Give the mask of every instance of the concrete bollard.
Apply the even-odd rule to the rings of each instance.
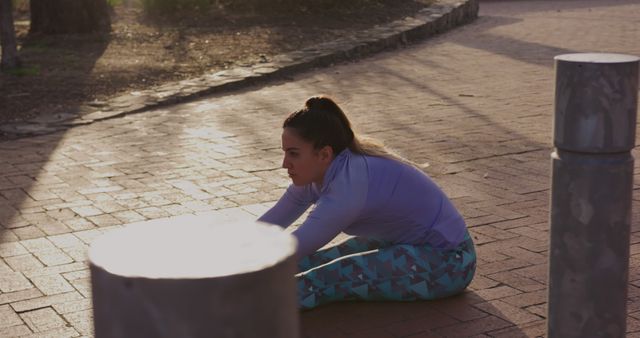
[[[548,338],[594,337],[624,337],[626,333],[626,311],[633,174],[634,162],[631,152],[635,145],[635,136],[638,94],[639,58],[634,56],[602,53],[586,53],[555,56],[556,78],[554,134],[555,151],[552,155],[552,192],[551,197],[548,308]]]
[[[231,224],[213,224],[207,218],[193,216],[145,222],[113,231],[94,241],[89,251],[94,313],[95,338],[149,337],[194,338],[204,337],[235,338],[273,337],[290,338],[299,337],[299,314],[295,283],[296,263],[294,255],[296,243],[294,238],[277,227],[257,223]]]

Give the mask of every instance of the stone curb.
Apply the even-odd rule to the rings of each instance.
[[[166,84],[146,90],[133,92],[101,102],[92,102],[79,107],[76,113],[58,114],[54,116],[42,116],[26,122],[12,123],[0,126],[0,137],[12,139],[52,133],[73,127],[141,112],[151,109],[187,101],[216,93],[233,90],[300,72],[316,67],[324,67],[340,62],[361,58],[378,52],[395,48],[441,33],[472,21],[477,18],[479,7],[479,0],[439,0],[434,4],[421,10],[414,16],[355,33],[351,36],[288,53],[275,56],[271,59],[258,64],[221,71],[195,78]]]

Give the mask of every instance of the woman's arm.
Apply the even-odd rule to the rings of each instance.
[[[343,168],[339,169],[335,178],[321,194],[315,207],[301,226],[292,233],[298,240],[297,255],[299,259],[314,252],[329,242],[345,229],[355,222],[360,216],[365,205],[368,192],[368,176],[366,164],[362,156],[352,156]]]
[[[296,220],[306,211],[313,202],[313,194],[310,186],[298,187],[292,184],[287,189],[283,195],[274,206],[259,218],[258,221],[274,224],[285,228],[292,224]]]

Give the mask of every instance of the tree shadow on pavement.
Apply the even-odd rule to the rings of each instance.
[[[638,1],[630,0],[598,1],[590,0],[531,1],[494,0],[481,1],[479,16],[476,22],[472,25],[477,34],[458,34],[450,41],[469,47],[508,57],[520,61],[547,67],[553,67],[553,58],[558,55],[570,53],[587,52],[604,52],[603,47],[598,45],[596,40],[589,38],[600,35],[596,25],[582,18],[583,30],[580,35],[565,30],[564,22],[582,22],[575,15],[576,11],[590,11],[594,8],[606,7],[613,8],[630,5],[636,5]],[[524,37],[530,35],[527,29],[533,34],[538,31],[550,36],[559,36],[566,35],[564,43],[554,46],[549,44],[527,41],[511,36],[501,35],[502,30],[493,30],[500,27],[518,23],[522,20],[516,19],[520,15],[527,15],[537,20],[537,24],[519,28],[519,34]],[[624,24],[631,29],[637,25],[634,13],[625,13],[623,9],[615,9],[616,25]],[[590,41],[588,50],[566,47],[572,45],[572,39]]]
[[[0,243],[9,242],[68,232],[68,228],[55,219],[45,215],[44,204],[69,202],[63,197],[53,193],[47,188],[55,188],[56,184],[61,184],[58,174],[65,175],[65,168],[48,165],[52,154],[64,138],[65,132],[61,131],[34,138],[27,137],[16,140],[0,139],[0,217]],[[78,79],[88,80],[96,63],[109,44],[109,37],[95,36],[88,47],[91,51],[78,58],[67,49],[75,48],[76,36],[54,36],[50,37],[30,36],[24,44],[20,53],[28,73],[22,74],[0,74],[0,88],[11,88],[0,96],[0,107],[10,106],[10,102],[14,96],[29,96],[34,86],[45,88],[49,91],[74,91],[68,95],[86,96],[86,89],[81,86],[72,88],[67,87],[65,81],[65,73],[72,71]],[[77,104],[63,106],[53,100],[45,107],[60,113],[45,118],[56,120],[63,115],[74,115],[82,100],[78,99]],[[33,61],[43,54],[57,56],[45,68]],[[29,221],[18,210],[27,210]]]
[[[34,139],[27,138],[10,141],[0,141],[0,156],[3,160],[0,169],[2,173],[0,180],[0,243],[12,242],[69,232],[69,228],[52,218],[45,216],[45,209],[41,207],[48,203],[65,203],[65,196],[60,196],[46,188],[55,185],[61,186],[61,179],[55,176],[59,173],[64,174],[62,167],[48,166],[50,155],[54,152],[65,133],[57,133]]]
[[[557,47],[540,43],[524,41],[519,39],[490,32],[495,28],[503,26],[515,24],[521,21],[513,18],[490,15],[481,15],[473,25],[474,34],[470,35],[458,34],[448,41],[453,43],[457,43],[467,47],[486,51],[498,55],[504,56],[515,60],[537,65],[548,67],[553,67],[553,57],[562,54],[575,53],[579,51]],[[462,27],[464,28],[471,29],[470,27]]]
[[[502,120],[496,115],[482,107],[483,94],[465,94],[465,90],[475,93],[478,89],[466,88],[463,81],[449,86],[445,89],[438,86],[446,81],[440,78],[437,82],[421,81],[416,74],[398,71],[381,63],[371,62],[368,67],[368,74],[359,76],[366,78],[368,84],[373,87],[388,87],[387,92],[378,96],[401,97],[409,98],[411,105],[399,101],[397,107],[391,102],[384,106],[377,106],[380,116],[371,114],[369,106],[345,104],[354,125],[367,134],[382,140],[394,149],[416,162],[433,161],[432,164],[455,163],[499,156],[514,155],[550,149],[550,143],[532,136],[533,128],[519,129],[517,125]],[[326,82],[316,84],[316,91],[321,92],[330,92],[331,88],[352,88],[351,92],[343,95],[357,96],[358,83],[336,82],[329,77]],[[521,119],[523,124],[528,120],[551,122],[537,107],[535,111],[514,111],[513,120]],[[465,73],[461,70],[441,71],[438,64],[425,64],[421,58],[406,55],[401,57],[404,62],[437,69],[441,78],[445,78],[453,73]],[[454,151],[445,151],[437,148],[446,144]],[[433,127],[438,133],[424,134]],[[455,153],[456,149],[465,152],[461,154]],[[460,135],[460,129],[469,131]],[[419,113],[411,109],[420,109]],[[505,106],[510,102],[504,102]]]

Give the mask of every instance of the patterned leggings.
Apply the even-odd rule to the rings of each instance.
[[[299,272],[296,276],[300,309],[310,309],[320,305],[339,300],[385,300],[404,301],[437,299],[457,294],[466,288],[474,276],[476,264],[476,257],[473,242],[467,233],[464,241],[454,249],[446,250],[436,249],[428,245],[392,245],[379,241],[355,237],[337,245],[321,250],[302,259],[299,263]]]

